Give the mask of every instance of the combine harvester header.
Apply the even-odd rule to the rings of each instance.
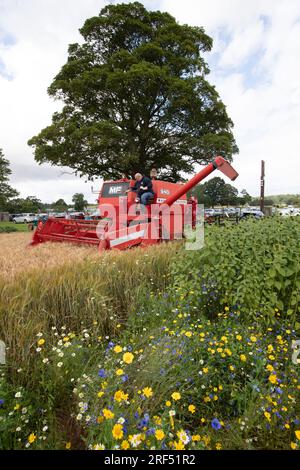
[[[154,196],[150,204],[145,206],[135,202],[136,196],[134,192],[126,192],[135,185],[133,180],[126,179],[104,182],[98,198],[100,216],[99,220],[77,220],[50,218],[44,223],[40,221],[34,234],[31,245],[36,245],[47,241],[94,245],[101,251],[111,249],[123,250],[135,246],[147,246],[167,240],[173,240],[183,233],[186,219],[190,220],[193,227],[195,227],[196,219],[196,209],[197,202],[194,197],[187,201],[187,193],[216,169],[219,170],[232,180],[236,179],[238,174],[224,158],[218,156],[185,184],[167,182],[159,180],[152,180]]]

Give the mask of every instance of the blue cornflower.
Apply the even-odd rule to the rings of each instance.
[[[4,399],[0,399],[0,406],[2,406],[3,405],[5,400]]]
[[[102,378],[105,378],[106,377],[106,373],[104,369],[100,369],[98,372],[98,376]]]
[[[214,418],[211,422],[212,428],[216,430],[222,429],[221,428],[222,426],[220,422],[217,418]]]

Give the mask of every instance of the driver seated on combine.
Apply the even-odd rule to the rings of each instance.
[[[135,180],[135,185],[128,190],[127,191],[127,192],[132,191],[137,193],[137,197],[136,202],[139,202],[144,205],[148,205],[150,201],[153,197],[154,196],[153,187],[151,179],[139,173],[137,173],[134,178]]]

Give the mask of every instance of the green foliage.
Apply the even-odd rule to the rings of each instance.
[[[132,174],[138,171],[147,174],[152,166],[161,170],[161,176],[178,181],[180,171],[191,172],[195,163],[205,163],[217,154],[225,154],[230,161],[232,155],[238,151],[232,132],[233,125],[216,90],[205,78],[209,71],[202,54],[211,50],[212,40],[205,33],[203,28],[180,25],[167,13],[146,10],[141,3],[109,5],[102,9],[99,16],[88,19],[80,30],[84,43],[70,45],[68,60],[56,77],[48,90],[50,96],[63,101],[65,105],[62,111],[53,115],[52,123],[28,142],[35,150],[35,158],[39,163],[50,162],[55,165],[68,166],[89,177],[98,176],[105,178],[114,178]]]
[[[42,202],[37,198],[33,196],[29,196],[26,198],[14,198],[7,202],[7,211],[12,214],[27,213],[36,213],[41,210],[43,210],[44,206]]]
[[[8,184],[10,173],[11,175],[11,170],[9,166],[9,162],[4,156],[2,149],[0,147],[0,211],[7,211],[7,205],[10,199],[17,196],[19,193]]]
[[[15,224],[12,222],[0,222],[0,233],[4,233],[21,232],[28,232],[28,225],[26,224]]]
[[[238,190],[234,186],[225,183],[223,179],[219,177],[215,177],[205,183],[199,185],[193,190],[193,194],[197,196],[198,202],[206,206],[225,205],[235,205],[238,201]]]
[[[289,318],[295,323],[300,310],[300,266],[299,251],[300,221],[295,218],[288,219],[274,218],[267,219],[260,221],[243,221],[238,226],[210,227],[206,233],[205,246],[201,251],[182,252],[175,265],[174,272],[179,295],[192,297],[194,305],[198,307],[209,316],[216,312],[221,311],[224,305],[231,305],[242,314],[244,319],[249,318],[253,319],[263,311],[266,323],[274,323],[277,311],[283,318]]]
[[[19,230],[14,226],[4,224],[6,225],[4,225],[0,224],[0,233],[7,233],[16,232]]]
[[[74,203],[74,210],[77,211],[84,211],[84,210],[86,207],[88,202],[84,199],[84,194],[80,193],[76,193],[72,198],[72,202]]]
[[[64,212],[68,210],[68,205],[63,199],[59,199],[51,205],[51,208],[54,210],[58,212]]]

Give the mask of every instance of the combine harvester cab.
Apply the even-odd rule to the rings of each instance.
[[[126,193],[134,185],[134,181],[125,179],[117,181],[104,182],[98,199],[100,215],[99,220],[77,220],[49,218],[45,223],[39,222],[31,243],[32,246],[49,241],[56,242],[66,242],[78,244],[94,245],[101,251],[111,249],[123,250],[136,246],[146,246],[158,243],[164,240],[174,240],[179,233],[183,231],[183,223],[184,217],[176,217],[176,214],[191,211],[194,225],[196,216],[195,205],[197,201],[193,198],[187,201],[187,193],[217,168],[233,181],[239,175],[226,160],[221,157],[216,157],[214,161],[205,167],[185,184],[173,183],[153,179],[153,188],[154,194],[153,199],[147,207],[135,202],[136,194],[132,192]],[[169,216],[167,225],[162,216],[168,212]]]

